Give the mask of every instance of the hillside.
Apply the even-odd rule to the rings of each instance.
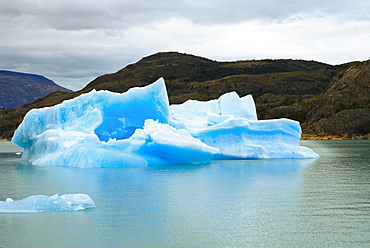
[[[259,96],[265,93],[270,93],[315,94],[323,91],[328,84],[331,78],[339,72],[341,68],[336,67],[313,61],[293,60],[260,60],[229,62],[218,62],[191,55],[175,53],[159,53],[144,58],[135,64],[126,67],[115,73],[101,76],[91,82],[82,91],[86,92],[92,89],[108,89],[112,91],[123,92],[134,86],[141,86],[146,85],[161,77],[165,78],[170,97],[171,103],[180,103],[192,98],[200,100],[207,100],[217,97],[227,91],[234,90],[243,95],[251,93],[255,96]]]
[[[370,132],[370,60],[361,63],[357,63],[335,76],[325,92],[312,110],[308,113],[306,122],[302,126],[305,132],[325,135],[329,134],[334,135],[340,134],[357,135],[363,135]]]
[[[17,72],[10,71],[0,70],[0,108],[10,109],[14,109],[20,106],[34,101],[39,98],[47,95],[51,93],[56,91],[71,92],[71,91],[56,84],[52,81],[42,76],[33,74],[29,74]]]
[[[9,138],[16,127],[21,121],[25,113],[31,109],[54,105],[63,101],[94,89],[99,90],[104,89],[122,93],[132,87],[148,85],[160,77],[165,77],[170,103],[181,103],[189,99],[206,100],[218,98],[222,94],[226,92],[235,91],[241,96],[252,94],[256,103],[259,119],[286,117],[297,120],[302,123],[306,121],[306,115],[317,103],[333,77],[343,70],[349,68],[353,63],[335,66],[313,61],[284,59],[276,60],[252,60],[229,62],[219,62],[192,55],[170,52],[165,53],[158,53],[144,58],[136,63],[129,65],[115,73],[103,75],[90,82],[85,88],[77,92],[69,93],[57,92],[41,98],[36,101],[22,106],[12,111],[0,112],[0,135]]]

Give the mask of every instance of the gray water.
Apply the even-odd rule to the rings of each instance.
[[[226,161],[214,161],[208,165],[186,165],[156,166],[137,168],[106,168],[84,169],[51,166],[47,167],[34,166],[20,162],[20,157],[14,153],[20,149],[7,142],[0,142],[0,200],[4,201],[8,196],[16,200],[38,194],[49,195],[71,193],[86,193],[93,199],[97,207],[86,211],[27,214],[0,214],[0,248],[17,247],[370,247],[370,141],[358,140],[356,141],[302,141],[302,145],[308,146],[320,155],[319,159]]]

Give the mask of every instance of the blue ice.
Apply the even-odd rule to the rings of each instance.
[[[40,195],[35,195],[19,200],[15,201],[11,198],[7,198],[6,201],[0,201],[0,213],[27,213],[48,212],[71,211],[75,211],[82,210],[96,207],[93,201],[88,195],[79,193],[80,194],[65,194],[60,196],[56,194],[52,196]]]
[[[27,114],[13,136],[12,142],[25,149],[21,160],[38,165],[54,165],[84,167],[132,167],[165,164],[201,164],[208,163],[213,159],[250,159],[283,158],[314,158],[319,156],[308,148],[299,145],[301,130],[299,123],[290,119],[258,120],[254,101],[251,94],[240,98],[236,92],[226,93],[217,99],[204,102],[191,100],[179,105],[169,105],[165,82],[162,77],[148,86],[133,88],[124,93],[115,93],[107,91],[92,91],[52,107],[31,110]]]

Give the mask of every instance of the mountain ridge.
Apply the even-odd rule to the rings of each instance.
[[[57,91],[72,92],[72,91],[63,87],[58,85],[51,80],[41,75],[19,72],[4,70],[0,70],[0,88],[2,89],[0,93],[0,108],[10,109],[14,109],[27,103],[32,102],[36,100],[41,97],[45,96],[53,92]]]
[[[135,63],[128,65],[116,72],[99,76],[88,84],[80,91],[69,93],[56,92],[20,107],[6,114],[0,115],[0,135],[9,138],[17,125],[21,122],[25,113],[31,109],[54,105],[61,102],[92,90],[108,90],[116,92],[124,92],[133,87],[141,87],[149,84],[161,77],[165,78],[170,104],[178,104],[190,99],[203,101],[217,98],[223,93],[235,91],[241,96],[252,94],[255,100],[259,119],[267,119],[284,117],[296,120],[302,123],[306,123],[308,114],[316,105],[334,77],[359,62],[351,62],[336,66],[314,61],[283,59],[273,60],[269,59],[261,60],[246,60],[227,62],[219,62],[198,56],[173,52],[163,52],[147,56]],[[310,133],[315,132],[310,129],[303,129]]]

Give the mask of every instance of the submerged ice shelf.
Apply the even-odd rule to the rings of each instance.
[[[49,212],[70,211],[74,211],[83,210],[89,208],[94,208],[95,206],[94,202],[88,195],[79,193],[80,194],[65,194],[60,196],[57,194],[49,197],[45,195],[35,195],[19,200],[15,201],[11,198],[7,198],[6,201],[0,201],[0,213],[28,213]]]
[[[81,167],[131,167],[161,164],[198,164],[209,163],[211,159],[248,159],[271,158],[314,158],[319,156],[308,148],[299,145],[301,130],[299,123],[290,119],[258,120],[254,102],[251,95],[240,98],[235,92],[226,93],[218,99],[205,102],[190,100],[182,104],[170,106],[164,80],[161,78],[152,84],[144,87],[133,88],[124,93],[115,93],[107,91],[92,91],[52,107],[31,110],[15,132],[12,142],[25,149],[21,160],[40,165],[57,165]]]

